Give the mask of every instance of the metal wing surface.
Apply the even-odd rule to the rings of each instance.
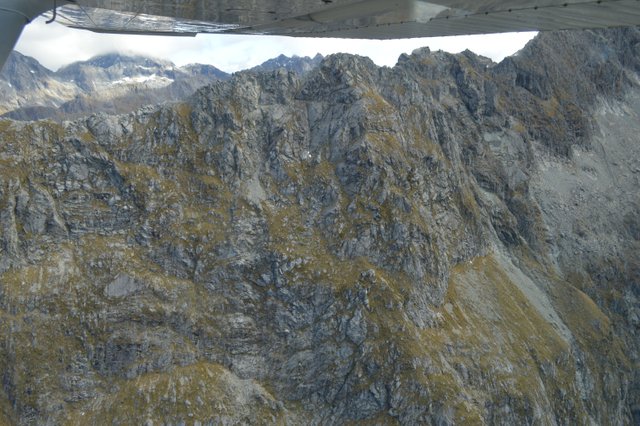
[[[198,33],[223,33],[376,39],[387,39],[525,31],[536,31],[640,25],[640,1],[636,0],[474,0],[259,0],[68,0],[58,11],[58,21],[68,26],[87,29],[98,32],[194,35]]]

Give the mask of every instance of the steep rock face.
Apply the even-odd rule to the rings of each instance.
[[[460,424],[631,424],[640,420],[638,310],[640,179],[638,29],[541,35],[516,56],[498,65],[468,52],[456,56],[422,49],[400,58],[395,68],[377,68],[368,58],[332,55],[304,77],[281,70],[268,73],[244,72],[200,90],[188,103],[140,110],[122,117],[99,114],[77,122],[0,123],[0,332],[0,363],[3,372],[0,405],[5,420],[22,424],[161,422],[326,424],[347,422]]]

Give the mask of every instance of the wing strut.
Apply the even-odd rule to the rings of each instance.
[[[0,37],[0,70],[13,49],[25,25],[42,13],[51,8],[51,0],[0,0],[0,27],[2,30]]]

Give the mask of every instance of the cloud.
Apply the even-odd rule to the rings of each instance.
[[[317,52],[324,55],[340,52],[369,56],[378,65],[394,66],[401,53],[409,53],[419,47],[428,46],[433,50],[443,50],[454,53],[467,49],[497,61],[518,51],[535,33],[517,33],[475,36],[463,36],[380,41],[374,40],[319,39],[266,36],[218,35],[200,35],[194,37],[137,36],[100,34],[68,28],[56,23],[46,25],[43,18],[39,18],[26,27],[16,47],[23,54],[34,57],[45,66],[54,70],[71,62],[88,59],[99,54],[114,52],[140,54],[169,60],[179,65],[190,63],[204,63],[211,64],[227,72],[233,72],[259,64],[280,54],[306,56],[314,56]]]

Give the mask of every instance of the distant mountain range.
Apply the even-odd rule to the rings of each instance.
[[[86,61],[75,62],[54,72],[44,67],[35,59],[13,51],[0,75],[0,116],[20,120],[52,119],[57,120],[71,119],[97,112],[114,113],[126,113],[145,105],[183,100],[201,87],[218,80],[226,80],[231,76],[211,65],[195,64],[178,67],[171,62],[140,56],[129,56],[115,53],[97,56]],[[322,56],[308,57],[288,57],[281,55],[249,70],[255,72],[270,71],[281,68],[301,74],[308,72],[320,63]]]

